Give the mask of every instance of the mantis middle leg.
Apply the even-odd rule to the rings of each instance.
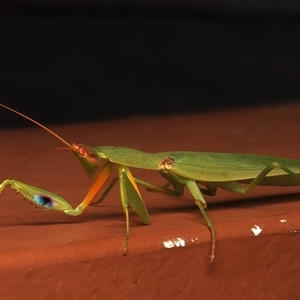
[[[171,190],[166,187],[166,185],[162,186],[158,186],[147,182],[143,180],[137,178],[133,178],[136,184],[146,187],[147,190],[150,191],[156,192],[178,197],[182,196],[183,192],[181,193],[176,192],[178,191]],[[97,206],[102,202],[119,179],[119,178],[120,177],[116,176],[107,187],[100,198],[98,200],[91,203],[90,202],[90,206]],[[171,183],[168,183],[166,184],[171,185]]]

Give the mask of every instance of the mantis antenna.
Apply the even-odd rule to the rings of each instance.
[[[52,135],[59,139],[61,141],[70,148],[72,149],[73,148],[71,144],[70,144],[65,140],[57,134],[55,133],[51,130],[37,121],[15,110],[9,107],[2,104],[0,104],[0,106],[5,108],[10,111],[11,111],[20,116],[28,120],[37,125],[48,132]]]

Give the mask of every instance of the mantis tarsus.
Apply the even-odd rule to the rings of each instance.
[[[13,189],[22,194],[25,198],[44,209],[61,211],[68,215],[76,216],[81,214],[89,205],[96,206],[105,198],[112,187],[119,179],[120,185],[121,204],[126,220],[126,233],[123,251],[125,255],[128,249],[129,231],[129,218],[128,205],[132,207],[133,211],[140,216],[144,224],[149,224],[149,215],[140,193],[137,185],[144,186],[149,190],[179,197],[183,195],[185,188],[191,193],[206,222],[211,234],[211,262],[214,258],[216,239],[213,225],[205,211],[207,206],[203,194],[214,196],[218,188],[233,192],[244,194],[249,192],[258,185],[273,186],[289,186],[300,185],[300,160],[290,159],[272,156],[248,154],[199,152],[176,151],[153,153],[149,153],[125,147],[101,146],[94,147],[78,143],[70,144],[45,126],[25,115],[0,103],[0,106],[15,113],[39,126],[63,142],[74,154],[78,158],[89,177],[95,177],[94,182],[81,203],[74,209],[71,204],[61,197],[48,191],[24,183],[13,179],[6,179],[0,185],[0,194],[7,184]],[[158,171],[168,182],[163,186],[157,186],[132,176],[130,167]],[[107,180],[113,166],[117,168],[118,174],[106,188],[101,198],[97,202],[92,202]],[[100,169],[102,159],[106,162]]]

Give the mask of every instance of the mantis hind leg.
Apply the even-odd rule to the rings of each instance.
[[[239,182],[235,181],[225,182],[221,182],[217,184],[217,186],[225,190],[238,193],[243,194],[251,192],[254,188],[262,183],[264,179],[267,179],[267,176],[273,169],[278,168],[282,170],[287,173],[291,180],[291,184],[286,184],[289,185],[300,185],[300,176],[288,168],[276,162],[275,162],[268,164],[258,175],[258,176],[253,179],[246,187],[244,186]]]

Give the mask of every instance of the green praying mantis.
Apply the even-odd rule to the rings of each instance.
[[[54,210],[63,212],[68,215],[77,216],[84,212],[87,206],[97,206],[107,195],[118,180],[119,180],[121,204],[126,219],[126,232],[123,253],[127,253],[130,234],[130,227],[128,206],[131,206],[134,212],[138,214],[144,224],[149,224],[149,215],[137,185],[142,186],[149,190],[179,197],[183,195],[185,188],[191,193],[206,222],[211,234],[211,248],[210,261],[214,260],[216,240],[214,227],[205,210],[207,205],[203,195],[215,195],[218,187],[227,191],[243,194],[250,192],[258,185],[271,186],[291,186],[300,185],[300,160],[291,159],[272,156],[247,154],[176,151],[153,153],[149,153],[125,147],[101,146],[92,147],[81,143],[74,143],[70,144],[65,140],[42,124],[23,114],[1,103],[0,106],[36,124],[63,142],[67,147],[79,160],[88,176],[95,179],[91,187],[81,203],[75,209],[63,198],[55,194],[37,187],[12,179],[6,179],[0,185],[0,194],[7,185],[36,205],[48,210]],[[166,185],[158,186],[134,177],[129,168],[138,168],[158,171],[167,181]],[[92,202],[107,181],[113,166],[116,166],[118,173],[108,185],[99,200]]]

